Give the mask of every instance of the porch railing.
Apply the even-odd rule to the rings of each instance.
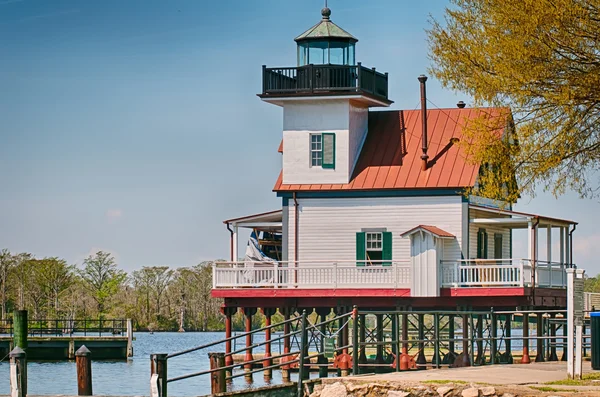
[[[443,287],[471,287],[494,286],[539,287],[555,287],[562,288],[566,287],[566,269],[568,265],[555,262],[539,261],[534,261],[527,259],[473,259],[475,260],[442,261],[442,274],[441,281]]]
[[[305,288],[309,289],[332,288],[340,289],[361,287],[362,288],[410,288],[410,261],[393,261],[389,262],[377,261],[364,265],[355,261],[308,261],[299,263],[291,261],[287,262],[266,263],[262,262],[218,262],[213,265],[213,288],[269,287],[274,288]]]

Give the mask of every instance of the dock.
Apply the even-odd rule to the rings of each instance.
[[[133,334],[132,321],[128,319],[74,320],[44,320],[27,320],[27,360],[47,360],[58,361],[75,359],[75,353],[80,347],[85,345],[89,350],[94,351],[94,360],[125,360],[133,355]],[[13,323],[6,322],[0,328],[0,357],[7,356],[14,347]]]

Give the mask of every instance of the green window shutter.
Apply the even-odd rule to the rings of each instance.
[[[335,133],[322,133],[322,154],[323,158],[322,163],[322,168],[335,169]]]
[[[484,243],[485,245],[484,239],[485,241],[484,236],[485,230],[483,229],[479,229],[477,233],[477,256],[476,254],[477,259],[483,259],[484,257]]]
[[[382,252],[383,266],[391,266],[392,254],[392,233],[390,232],[383,232],[382,235]]]
[[[488,235],[486,230],[483,230],[484,243],[483,246],[483,259],[487,259],[488,257]]]
[[[500,233],[495,233],[494,238],[494,259],[502,259],[503,237],[504,236]]]
[[[356,254],[357,266],[365,266],[366,248],[366,233],[364,232],[357,232],[356,235]]]

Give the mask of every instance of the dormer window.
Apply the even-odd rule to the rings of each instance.
[[[310,134],[310,151],[311,167],[320,167],[330,169],[335,169],[335,133],[320,133],[318,134]]]

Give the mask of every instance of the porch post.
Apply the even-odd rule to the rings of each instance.
[[[564,227],[560,227],[560,245],[559,243],[560,250],[560,254],[559,252],[560,258],[560,263],[563,264],[565,263],[565,229]]]
[[[548,225],[547,228],[547,260],[548,262],[552,262],[552,229],[550,225]]]
[[[234,224],[233,230],[234,230],[232,238],[233,238],[233,251],[231,261],[234,262],[238,261],[239,256],[238,255],[238,226]]]
[[[565,263],[569,265],[571,265],[570,260],[570,237],[568,231],[568,227],[566,227],[565,230]]]
[[[533,247],[533,224],[531,220],[529,220],[528,223],[528,255],[530,260],[532,259],[534,254]]]

